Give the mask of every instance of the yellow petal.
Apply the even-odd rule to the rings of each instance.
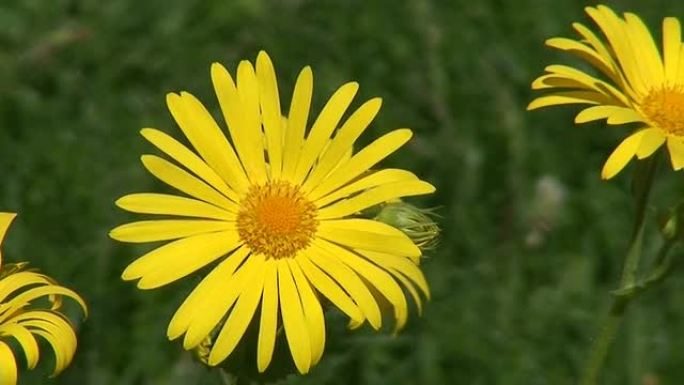
[[[16,214],[14,213],[0,212],[0,246],[2,245],[4,238],[9,227],[11,223],[16,216]],[[0,268],[2,265],[2,255],[0,251]]]
[[[239,201],[237,193],[225,183],[223,179],[203,160],[186,147],[170,136],[158,130],[150,128],[141,130],[141,134],[151,143],[159,149],[171,157],[184,167],[199,177],[224,195],[235,201]]]
[[[238,90],[229,72],[220,63],[213,63],[211,67],[211,75],[217,97],[235,147],[246,172],[252,182],[262,182],[266,180],[266,170],[261,132],[258,120],[248,117],[249,113],[245,113],[246,107]],[[243,68],[241,93],[245,94],[245,71],[249,72],[248,68]],[[253,87],[257,87],[255,77],[249,84]],[[254,102],[250,106],[254,109]],[[258,113],[258,102],[256,114]],[[254,93],[258,92],[255,88]]]
[[[256,274],[263,265],[264,257],[261,255],[250,255],[242,266],[230,277],[224,277],[221,282],[214,286],[212,292],[205,297],[202,303],[189,326],[183,342],[184,348],[189,350],[197,346],[215,327],[226,314],[236,301],[244,285],[252,280]]]
[[[571,53],[578,56],[588,62],[612,80],[618,83],[619,79],[619,76],[612,65],[612,60],[610,60],[594,49],[580,42],[571,39],[563,38],[552,38],[545,41],[546,45],[557,49]]]
[[[264,286],[265,259],[258,259],[253,268],[255,271],[251,278],[245,282],[244,286],[240,288],[241,292],[239,297],[235,305],[221,329],[212,347],[208,361],[209,365],[216,365],[226,359],[234,350],[243,336],[252,319],[259,304]]]
[[[259,329],[257,356],[257,366],[260,373],[264,372],[271,362],[275,345],[278,317],[278,293],[277,262],[273,258],[266,261],[264,269],[264,283],[263,294],[261,304],[261,315]]]
[[[178,167],[167,161],[159,157],[152,155],[143,155],[141,158],[143,164],[148,170],[153,175],[163,182],[193,197],[215,205],[231,212],[238,212],[238,205],[208,185],[204,182]]]
[[[348,151],[356,140],[364,131],[368,127],[379,111],[382,103],[381,98],[374,98],[365,103],[351,115],[338,131],[323,154],[320,160],[302,186],[302,191],[307,192],[319,184],[328,173],[335,167]]]
[[[403,275],[396,270],[388,267],[384,269],[389,272],[393,277],[399,281],[402,285],[409,293],[413,299],[417,309],[419,315],[422,315],[422,299],[415,288],[414,283],[410,281]]]
[[[639,121],[643,121],[643,117],[631,108],[609,105],[599,105],[590,107],[583,110],[575,117],[575,123],[579,124],[602,119],[608,119],[608,124],[621,124]]]
[[[338,283],[351,297],[357,305],[371,326],[376,330],[380,328],[382,324],[382,319],[379,307],[375,299],[368,288],[355,272],[340,261],[336,255],[331,253],[326,249],[321,247],[314,241],[311,248],[306,254],[309,260]]]
[[[352,219],[330,220],[320,222],[316,236],[326,239],[335,243],[350,247],[392,254],[417,258],[421,255],[421,251],[411,240],[408,236],[401,231],[384,223],[367,219],[356,218]]]
[[[280,304],[280,308],[287,340],[295,365],[301,374],[305,374],[309,371],[312,361],[312,356],[310,338],[302,307],[300,295],[295,285],[290,268],[286,260],[280,258],[277,262]]]
[[[339,88],[332,96],[327,103],[314,123],[301,151],[292,181],[297,184],[303,181],[314,163],[327,143],[333,131],[336,127],[355,95],[358,89],[358,83],[354,82],[350,82]]]
[[[661,130],[656,128],[648,128],[643,131],[643,136],[640,144],[636,154],[639,159],[643,159],[651,155],[661,146],[662,146],[666,139]]]
[[[248,249],[243,246],[219,263],[199,284],[189,295],[178,309],[170,322],[167,331],[168,338],[172,340],[181,336],[188,328],[194,318],[198,318],[203,316],[202,309],[206,301],[214,297],[221,287],[230,281],[233,276],[235,271],[249,254]]]
[[[367,190],[350,198],[339,201],[324,208],[319,209],[318,214],[318,219],[323,219],[340,218],[357,213],[365,209],[397,198],[429,194],[435,191],[435,187],[426,182],[418,180],[419,181],[405,181],[386,184]]]
[[[684,141],[678,138],[672,137],[667,137],[667,145],[670,155],[672,166],[674,170],[681,170],[684,166]]]
[[[172,93],[167,95],[168,108],[190,142],[202,157],[223,179],[233,189],[239,193],[247,190],[248,183],[244,172],[231,145],[211,115],[197,98],[186,92],[182,92],[180,96]]]
[[[235,231],[224,231],[220,232],[196,235],[171,242],[149,252],[136,260],[125,269],[122,275],[123,280],[133,280],[139,278],[143,278],[139,283],[140,288],[154,288],[164,285],[191,273],[203,267],[231,251],[239,246],[239,237]]]
[[[550,74],[574,81],[581,85],[579,88],[599,93],[612,102],[611,104],[623,105],[626,106],[630,104],[629,99],[619,90],[610,84],[601,80],[582,71],[572,67],[564,65],[550,65],[545,68]]]
[[[313,90],[313,76],[311,68],[307,66],[300,73],[296,82],[292,97],[289,111],[285,136],[285,141],[283,165],[283,177],[287,180],[292,180],[304,140],[304,136],[309,114]]]
[[[36,299],[47,296],[66,296],[76,301],[84,311],[87,311],[87,306],[81,297],[73,291],[67,288],[51,284],[31,288],[13,297],[9,302],[5,303],[5,313],[0,318],[0,324],[16,311],[24,307]]]
[[[11,350],[8,345],[1,341],[0,342],[0,363],[3,363],[0,366],[0,384],[5,385],[15,385],[17,381],[17,368],[15,358]]]
[[[311,356],[312,366],[319,362],[323,354],[325,343],[325,321],[322,308],[320,303],[313,291],[309,282],[300,268],[298,263],[292,259],[287,259],[294,280],[301,299],[304,315],[308,328],[311,345]]]
[[[634,43],[630,38],[627,32],[626,22],[618,17],[611,9],[605,6],[600,5],[595,8],[587,7],[585,9],[589,16],[597,23],[608,40],[617,60],[626,76],[627,80],[638,93],[644,93],[648,88],[642,73],[639,62],[640,58],[635,57],[635,52],[633,48]]]
[[[181,238],[207,233],[231,230],[236,231],[235,222],[207,220],[150,220],[130,223],[119,226],[110,231],[109,236],[113,239],[123,242],[140,243],[171,240]]]
[[[309,250],[305,250],[295,258],[301,269],[313,287],[330,301],[335,306],[348,316],[354,323],[363,323],[364,319],[363,313],[349,296],[341,289],[339,285],[310,261]]]
[[[621,142],[609,157],[604,165],[601,175],[603,179],[610,179],[623,169],[634,156],[639,148],[643,132],[639,131],[631,135]]]
[[[581,80],[567,75],[551,74],[545,74],[534,80],[532,84],[532,88],[538,90],[557,88],[572,89],[583,91],[593,91],[601,94],[611,99],[613,104],[624,106],[629,105],[629,100],[624,93],[613,86],[596,78],[590,77]]]
[[[615,113],[608,117],[607,122],[608,124],[615,125],[638,122],[644,122],[644,118],[640,114],[635,111],[630,109],[619,111]]]
[[[680,79],[684,79],[684,65],[678,65],[678,72],[677,77],[681,82],[682,80]],[[679,61],[679,63],[684,63],[684,44],[682,44],[680,48]]]
[[[604,95],[593,91],[567,91],[563,92],[556,92],[552,94],[535,98],[527,107],[528,111],[544,107],[556,105],[575,104],[591,104],[595,105],[600,104],[611,104],[611,100]]]
[[[415,181],[419,179],[412,173],[408,171],[399,169],[381,169],[383,170],[369,172],[368,174],[321,198],[315,201],[316,207],[324,207],[331,203],[355,193],[371,188],[387,184],[402,182]]]
[[[34,369],[39,360],[39,350],[37,342],[29,330],[19,324],[11,324],[7,323],[0,326],[0,335],[7,335],[15,338],[22,348],[25,355],[28,369]],[[5,362],[0,359],[0,362]]]
[[[68,322],[58,315],[45,311],[31,311],[19,315],[12,319],[30,329],[33,334],[40,336],[46,340],[50,345],[55,355],[55,368],[52,375],[57,375],[69,365],[75,352],[77,345],[76,335]]]
[[[0,212],[0,245],[4,239],[6,233],[11,223],[16,216],[16,214],[14,213]]]
[[[259,100],[259,86],[255,71],[252,65],[249,61],[244,60],[239,63],[237,73],[237,90],[242,107],[243,121],[243,126],[234,127],[237,130],[244,130],[248,143],[256,149],[259,153],[253,155],[248,163],[244,158],[245,166],[249,171],[248,175],[253,184],[263,184],[268,180],[268,175],[265,161],[263,156],[264,152],[263,137]]]
[[[681,33],[681,27],[678,19],[674,17],[666,17],[663,22],[662,28],[663,38],[663,48],[664,64],[665,80],[673,84],[674,84],[682,80],[678,77],[678,69],[681,58],[680,54],[680,50],[682,46]]]
[[[643,22],[637,15],[628,12],[624,14],[626,29],[629,35],[634,56],[637,58],[636,62],[640,69],[641,74],[647,85],[661,84],[664,80],[663,63],[658,49],[649,30]]]
[[[591,89],[584,84],[574,79],[572,79],[555,74],[548,74],[548,73],[538,77],[532,82],[531,87],[534,90],[542,90],[554,88],[566,88],[570,89],[573,88],[584,89]]]
[[[610,69],[606,74],[608,77],[622,88],[629,88],[630,94],[632,91],[622,72],[620,71],[619,66],[614,59],[612,50],[609,50],[603,42],[591,30],[582,24],[575,22],[572,25],[576,32],[581,36],[582,40],[588,43],[610,68]]]
[[[377,265],[387,270],[392,269],[399,272],[410,279],[413,283],[419,287],[425,296],[429,299],[430,297],[430,291],[426,280],[420,268],[413,262],[405,257],[392,254],[375,252],[366,250],[354,250]]]
[[[136,213],[166,215],[174,215],[188,217],[208,218],[213,219],[229,221],[234,221],[236,218],[236,214],[199,200],[167,194],[145,193],[137,193],[124,196],[116,201],[117,206],[127,211]]]
[[[267,148],[271,177],[274,179],[279,179],[282,172],[283,151],[282,140],[283,136],[282,131],[282,117],[277,83],[275,71],[271,59],[264,51],[260,51],[257,57],[256,66],[256,74],[259,84],[259,98],[263,122],[263,126],[267,143]]]
[[[407,129],[398,129],[384,135],[376,140],[353,156],[351,159],[339,167],[327,177],[325,181],[312,190],[308,195],[311,200],[316,200],[341,187],[354,179],[368,170],[380,161],[394,152],[402,146],[411,138],[412,134],[411,130]]]
[[[47,277],[43,275],[28,271],[22,271],[11,275],[10,275],[0,280],[0,302],[4,302],[11,294],[19,291],[27,286],[36,285],[48,285],[52,284],[51,280]],[[0,306],[1,310],[4,306]]]
[[[392,304],[396,321],[395,332],[402,328],[407,321],[408,309],[406,299],[400,287],[392,277],[385,271],[348,249],[323,240],[317,240],[316,244],[320,247],[337,256],[340,260],[377,289],[379,293],[387,299]]]

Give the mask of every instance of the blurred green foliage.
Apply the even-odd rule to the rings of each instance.
[[[188,89],[217,112],[209,77],[209,63],[218,60],[233,70],[241,58],[254,59],[259,49],[266,49],[275,62],[283,95],[288,95],[300,67],[309,64],[314,68],[316,110],[338,85],[353,79],[361,83],[359,100],[381,95],[384,107],[365,140],[402,126],[414,128],[415,140],[384,164],[406,167],[438,186],[437,195],[411,203],[437,207],[444,235],[439,248],[429,254],[423,265],[434,294],[422,317],[413,316],[406,330],[396,338],[367,331],[343,335],[308,377],[288,379],[288,384],[485,384],[500,385],[573,384],[619,274],[621,258],[628,241],[631,216],[628,182],[631,167],[609,183],[599,180],[599,169],[625,128],[572,124],[574,108],[525,112],[532,95],[528,85],[549,63],[573,61],[542,46],[552,36],[571,36],[571,21],[589,22],[582,11],[585,2],[565,0],[402,1],[111,0],[4,0],[0,5],[0,209],[20,213],[4,247],[8,262],[27,261],[83,294],[91,306],[91,317],[79,326],[80,346],[73,365],[57,379],[45,379],[51,367],[48,351],[38,370],[23,374],[21,384],[217,384],[219,377],[196,364],[178,344],[166,341],[165,330],[172,313],[195,283],[187,281],[145,293],[119,280],[120,271],[146,248],[117,244],[107,238],[107,230],[131,218],[112,205],[121,194],[163,188],[144,172],[137,157],[152,150],[137,133],[148,125],[179,134],[165,107],[165,93]],[[684,380],[684,272],[678,271],[661,287],[645,295],[629,313],[609,358],[603,384],[681,384]],[[643,16],[659,40],[661,17],[684,15],[684,2],[624,0],[610,2],[619,11],[631,10]],[[661,168],[653,208],[672,205],[683,192],[680,174]],[[654,215],[650,216],[649,251],[658,246]]]

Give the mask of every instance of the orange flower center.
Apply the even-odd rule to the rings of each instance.
[[[306,199],[298,188],[286,182],[278,181],[259,186],[252,186],[245,197],[241,202],[241,208],[237,217],[237,227],[239,235],[244,242],[253,252],[262,254],[275,259],[293,257],[297,251],[304,249],[308,246],[315,233],[318,223],[316,219],[316,208],[313,203]]]
[[[670,134],[678,136],[684,136],[684,86],[678,85],[676,86],[665,86],[661,88],[651,90],[641,104],[642,110],[651,123]]]

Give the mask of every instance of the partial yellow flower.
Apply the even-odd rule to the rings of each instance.
[[[300,373],[305,373],[322,358],[326,335],[321,296],[348,316],[352,328],[367,322],[377,330],[383,322],[379,302],[388,302],[393,307],[397,330],[407,322],[407,302],[400,283],[410,292],[429,296],[427,284],[418,266],[422,251],[400,230],[378,221],[358,217],[362,210],[396,198],[433,193],[434,186],[401,169],[370,170],[373,166],[405,144],[413,134],[407,128],[389,132],[352,156],[352,146],[378,113],[382,100],[371,98],[341,122],[359,87],[355,82],[345,84],[334,93],[306,135],[313,89],[313,76],[310,67],[304,67],[296,81],[287,118],[283,118],[275,72],[268,54],[260,51],[255,65],[243,60],[237,68],[237,83],[225,68],[216,62],[211,68],[211,77],[230,136],[230,142],[202,103],[187,92],[167,94],[167,105],[194,151],[159,130],[149,128],[141,130],[144,137],[179,165],[153,155],[142,155],[143,165],[157,178],[188,196],[147,193],[127,195],[116,202],[118,206],[130,212],[171,216],[126,224],[111,230],[111,238],[126,242],[172,241],[135,260],[123,273],[124,280],[137,280],[139,289],[157,288],[184,277],[210,264],[212,269],[175,313],[166,332],[171,340],[184,336],[183,347],[193,349],[209,336],[215,336],[207,362],[214,366],[225,360],[238,345],[253,317],[258,314],[257,368],[263,373],[271,362],[280,322],[294,362]]]
[[[600,5],[584,9],[603,32],[604,40],[596,36],[590,29],[579,23],[572,24],[581,39],[553,38],[546,41],[548,46],[576,55],[588,63],[603,75],[602,80],[576,68],[563,65],[551,65],[545,68],[547,73],[534,81],[532,89],[551,89],[552,93],[536,99],[528,106],[529,110],[553,105],[574,104],[590,105],[576,116],[575,123],[581,123],[603,119],[612,125],[636,123],[639,127],[623,140],[607,159],[602,171],[602,177],[607,180],[621,171],[634,156],[640,159],[649,157],[666,142],[673,169],[678,170],[684,168],[684,45],[681,39],[681,28],[678,19],[671,17],[664,18],[662,25],[662,55],[648,29],[639,17],[632,13],[624,13],[623,17],[619,17],[608,7]]]
[[[16,214],[12,213],[0,212],[0,246],[1,246],[7,231],[12,222],[16,216]],[[0,268],[2,265],[2,252],[0,249]]]
[[[26,264],[0,265],[0,385],[13,385],[17,383],[18,372],[17,363],[13,352],[7,342],[13,338],[23,350],[28,369],[33,369],[39,361],[39,349],[36,337],[41,337],[49,343],[55,354],[55,364],[54,375],[58,374],[70,364],[77,346],[76,336],[69,321],[60,311],[63,296],[72,298],[87,312],[86,305],[78,294],[59,285],[47,276],[31,271],[23,270]],[[0,213],[0,244],[15,214],[9,213]],[[41,298],[46,300],[41,303]]]

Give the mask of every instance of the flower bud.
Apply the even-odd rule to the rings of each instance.
[[[28,262],[21,262],[19,263],[15,263],[3,264],[0,268],[0,278],[3,278],[18,272],[26,270],[26,266],[28,266]]]
[[[684,223],[684,202],[681,202],[674,207],[660,214],[659,218],[661,233],[666,240],[684,239],[684,228],[681,223]]]
[[[422,249],[432,249],[437,245],[440,233],[440,229],[436,222],[431,218],[435,216],[433,211],[429,209],[422,209],[402,201],[388,203],[381,207],[379,212],[374,219],[394,227],[405,233],[416,245]]]
[[[211,336],[206,336],[198,346],[193,349],[193,353],[198,360],[205,365],[209,366],[208,361],[209,356],[213,342]]]

